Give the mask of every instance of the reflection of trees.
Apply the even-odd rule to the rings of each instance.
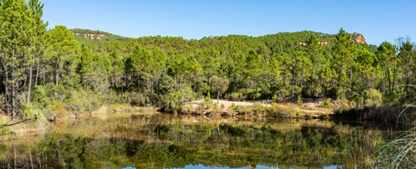
[[[295,168],[300,166],[321,168],[330,165],[337,165],[349,168],[354,167],[354,160],[359,167],[372,156],[371,147],[375,146],[382,140],[380,132],[373,130],[368,130],[361,127],[352,127],[345,125],[336,125],[331,128],[306,128],[298,127],[309,121],[292,121],[288,120],[283,123],[276,121],[259,121],[255,122],[237,121],[230,123],[224,123],[220,121],[201,121],[192,123],[193,119],[186,117],[133,116],[129,118],[116,117],[105,120],[92,119],[83,121],[77,121],[76,124],[62,125],[64,127],[44,136],[34,143],[17,146],[18,158],[18,165],[25,167],[32,154],[35,167],[44,166],[50,168],[94,168],[132,166],[143,168],[183,167],[190,164],[197,164],[236,167],[247,166],[248,162],[253,166],[259,164],[263,165]],[[0,145],[1,167],[12,165],[13,149],[9,144]],[[92,124],[100,127],[91,129]]]

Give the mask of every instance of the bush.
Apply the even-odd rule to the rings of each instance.
[[[332,103],[330,99],[328,97],[328,99],[320,104],[323,106],[324,106],[329,109],[332,107]]]
[[[265,110],[268,115],[275,116],[286,116],[291,114],[290,111],[291,110],[281,108],[277,103],[272,103],[270,107],[266,107]]]
[[[276,102],[280,101],[279,100],[278,96],[276,94],[271,98]]]
[[[264,112],[264,108],[261,104],[256,102],[256,104],[255,102],[251,108],[252,110],[255,114],[262,114]]]
[[[235,101],[239,101],[243,100],[243,94],[238,92],[234,92],[230,94],[225,95],[227,96],[225,97],[229,100]]]
[[[65,107],[65,105],[62,101],[58,100],[54,100],[52,103],[53,115],[56,115],[58,117],[63,117],[67,115],[68,113]]]
[[[383,97],[380,91],[376,89],[370,89],[369,93],[369,97],[368,102],[370,105],[380,105],[382,103]]]
[[[210,92],[208,92],[206,98],[205,96],[205,101],[209,101],[211,98]]]
[[[250,99],[255,100],[256,100],[260,99],[262,95],[260,95],[262,94],[258,92],[254,92],[250,94]]]
[[[297,103],[300,107],[303,103],[303,101],[301,96],[299,95],[298,96]]]

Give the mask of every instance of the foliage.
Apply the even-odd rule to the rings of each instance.
[[[59,25],[47,31],[46,24],[42,19],[43,4],[35,0],[27,2],[22,0],[2,1],[0,8],[0,22],[2,26],[0,37],[1,81],[0,90],[7,106],[2,106],[7,115],[15,116],[17,111],[22,108],[23,104],[15,101],[23,100],[39,109],[52,110],[50,106],[57,100],[62,101],[68,112],[77,113],[96,109],[100,104],[127,103],[136,106],[156,105],[171,109],[180,108],[179,103],[201,98],[197,96],[215,93],[218,101],[222,97],[231,100],[257,100],[272,99],[276,101],[280,98],[299,95],[306,97],[331,97],[353,101],[359,104],[380,104],[385,103],[404,104],[414,100],[414,89],[407,87],[416,81],[414,65],[416,56],[415,48],[409,38],[399,38],[396,46],[384,41],[380,46],[353,43],[350,39],[351,35],[341,28],[336,35],[307,31],[289,33],[285,32],[257,37],[234,35],[187,40],[180,37],[167,37],[155,36],[136,38],[125,38],[105,32],[77,29],[68,30],[65,26]],[[94,35],[93,40],[86,38],[87,34]],[[104,34],[105,38],[98,40],[99,36]]]
[[[297,103],[300,107],[303,103],[303,100],[300,94],[299,96],[298,94]]]
[[[329,109],[332,107],[332,103],[330,99],[328,98],[327,100],[322,102],[321,105],[324,106]]]

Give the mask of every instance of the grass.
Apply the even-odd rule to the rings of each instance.
[[[378,151],[379,155],[375,162],[378,167],[385,168],[416,168],[416,127],[409,130],[401,132],[394,134],[399,134],[397,138],[392,141],[387,143],[380,147]]]

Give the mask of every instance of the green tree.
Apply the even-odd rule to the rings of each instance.
[[[29,2],[29,6],[30,16],[34,21],[34,27],[31,28],[34,30],[33,40],[31,46],[32,50],[31,54],[26,55],[27,66],[29,67],[29,82],[27,98],[27,104],[31,103],[30,102],[30,99],[32,83],[32,68],[34,63],[37,62],[35,82],[36,85],[37,83],[39,72],[39,68],[40,60],[44,54],[47,44],[46,42],[47,38],[46,25],[47,27],[48,23],[44,23],[41,18],[42,18],[43,14],[43,7],[44,5],[37,0],[30,0]]]
[[[378,60],[377,59],[375,55],[370,52],[366,49],[362,49],[358,54],[357,60],[358,64],[358,69],[360,73],[359,76],[362,80],[360,81],[367,82],[368,87],[368,91],[370,91],[371,85],[371,83],[374,79],[376,75],[376,68]]]
[[[89,47],[84,44],[81,45],[80,60],[78,69],[81,75],[82,80],[84,84],[84,91],[88,83],[92,80],[92,76],[93,76],[95,72],[94,69],[93,52]]]
[[[399,49],[399,53],[398,55],[401,61],[401,66],[406,77],[405,81],[406,87],[406,93],[409,94],[409,86],[413,84],[412,82],[414,78],[415,73],[415,65],[414,67],[416,60],[416,53],[415,46],[410,42],[410,38],[408,36],[407,40],[403,37],[402,37],[398,39]]]
[[[312,63],[311,72],[311,84],[312,88],[314,88],[315,76],[315,72],[319,71],[323,62],[322,49],[322,45],[319,38],[313,34],[309,39],[307,42],[307,49],[310,57],[311,65]]]
[[[57,25],[54,29],[50,30],[50,41],[51,45],[50,54],[50,58],[53,62],[55,69],[55,84],[58,85],[59,83],[59,78],[62,67],[65,61],[71,60],[74,58],[77,42],[78,41],[75,41],[73,37],[73,33],[66,28],[66,27],[61,25]]]
[[[288,69],[288,71],[290,71],[291,81],[292,91],[291,89],[291,94],[292,98],[295,94],[294,92],[295,86],[295,84],[297,80],[298,74],[302,69],[306,69],[306,65],[311,62],[310,61],[308,57],[306,57],[304,52],[299,50],[300,51],[294,51],[290,53],[286,54],[282,54],[281,57],[283,63]]]
[[[140,90],[141,88],[141,81],[140,81],[142,78],[145,79],[148,90],[150,91],[149,87],[151,82],[151,75],[152,77],[151,70],[152,70],[154,65],[152,53],[149,51],[138,46],[136,46],[133,51],[131,55],[132,59],[132,63],[134,71],[136,72],[137,78],[138,89]]]
[[[389,84],[389,93],[391,94],[393,91],[395,79],[397,75],[397,66],[400,60],[399,59],[396,54],[397,49],[396,46],[386,41],[385,41],[378,47],[377,52],[377,57],[380,61],[380,63],[385,69],[384,73],[383,86],[383,93],[385,92],[386,82],[386,80]]]
[[[250,88],[253,89],[254,85],[254,83],[258,77],[261,73],[261,68],[260,70],[261,62],[261,56],[257,54],[255,50],[250,50],[248,54],[246,59],[247,63],[245,64],[246,66],[244,72],[245,70],[245,78],[249,80],[250,82]]]
[[[214,76],[212,78],[212,90],[215,92],[217,92],[217,104],[219,104],[219,96],[223,93],[228,89],[229,82],[227,78],[220,77]]]
[[[34,45],[36,41],[37,21],[33,16],[36,15],[34,9],[23,0],[5,0],[1,2],[0,11],[0,56],[2,61],[5,79],[2,81],[5,88],[5,93],[7,101],[7,109],[6,111],[9,115],[9,104],[11,101],[12,120],[16,119],[16,112],[18,108],[17,101],[16,102],[22,79],[23,80],[27,78],[24,73],[27,70],[28,66],[32,64],[34,58],[33,53]],[[33,4],[35,1],[29,1]]]
[[[346,81],[348,81],[347,78],[347,72],[349,68],[350,77],[349,80],[349,85],[351,89],[351,93],[352,91],[352,79],[354,56],[355,49],[354,42],[349,39],[351,39],[351,35],[345,32],[346,31],[342,28],[341,28],[336,36],[336,40],[335,44],[334,49],[337,53],[336,57],[338,70],[338,76],[339,86],[341,86],[342,90],[343,96],[345,96],[345,91],[347,86]]]

